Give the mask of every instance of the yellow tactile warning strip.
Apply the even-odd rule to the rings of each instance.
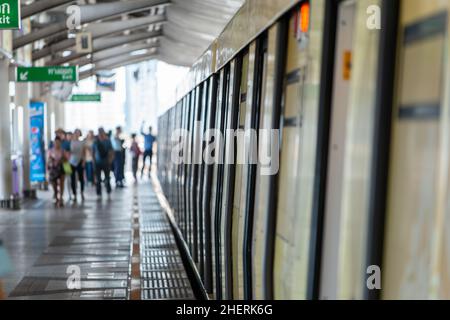
[[[139,210],[140,214],[139,218],[140,232],[140,268],[141,290],[141,298],[145,300],[149,299],[166,300],[194,299],[195,297],[187,274],[184,267],[178,247],[167,216],[164,211],[158,198],[152,188],[149,185],[148,188],[139,190]]]

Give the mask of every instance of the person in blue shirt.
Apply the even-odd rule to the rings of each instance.
[[[119,126],[117,126],[115,136],[111,138],[112,146],[114,150],[114,154],[113,169],[116,182],[116,188],[124,188],[124,181],[125,177],[124,170],[124,160],[125,162],[124,153],[124,141],[121,136],[122,134],[122,128]]]
[[[71,132],[66,132],[65,135],[64,139],[62,141],[62,149],[67,152],[70,152],[71,146],[71,142],[73,135],[73,133]]]
[[[99,128],[98,135],[93,144],[93,151],[95,164],[96,184],[96,188],[97,196],[101,197],[102,193],[102,171],[104,175],[104,181],[107,192],[109,196],[111,192],[110,176],[111,166],[114,156],[114,150],[111,143],[110,139],[103,128]]]
[[[156,137],[152,134],[153,129],[150,125],[149,130],[150,131],[146,134],[143,129],[143,122],[141,129],[141,133],[144,138],[144,148],[143,161],[143,165],[141,171],[141,178],[143,177],[146,165],[146,159],[148,158],[150,159],[149,172],[149,178],[150,176],[152,163],[153,153],[153,146],[156,141]]]

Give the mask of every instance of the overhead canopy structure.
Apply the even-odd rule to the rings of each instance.
[[[89,66],[89,70],[83,70],[83,78],[104,68],[114,68],[149,59],[158,59],[168,63],[183,66],[191,66],[225,27],[245,0],[46,0],[22,1],[22,19],[31,18],[32,31],[28,33],[19,32],[14,36],[13,46],[15,50],[28,45],[33,45],[32,63],[43,65],[57,65],[76,64],[82,66]],[[75,34],[79,32],[89,32],[93,36],[92,53],[81,53],[76,50]]]

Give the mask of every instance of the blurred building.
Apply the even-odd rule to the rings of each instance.
[[[157,65],[157,61],[153,60],[133,65],[126,67],[126,92],[125,115],[125,129],[130,133],[139,133],[144,121],[145,127],[152,126],[156,129],[157,123],[157,112],[159,103],[158,96]]]

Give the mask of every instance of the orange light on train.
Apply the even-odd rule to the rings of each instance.
[[[299,20],[300,25],[300,29],[302,33],[306,33],[309,31],[310,17],[310,5],[307,1],[306,3],[302,4],[300,10],[300,22]]]

